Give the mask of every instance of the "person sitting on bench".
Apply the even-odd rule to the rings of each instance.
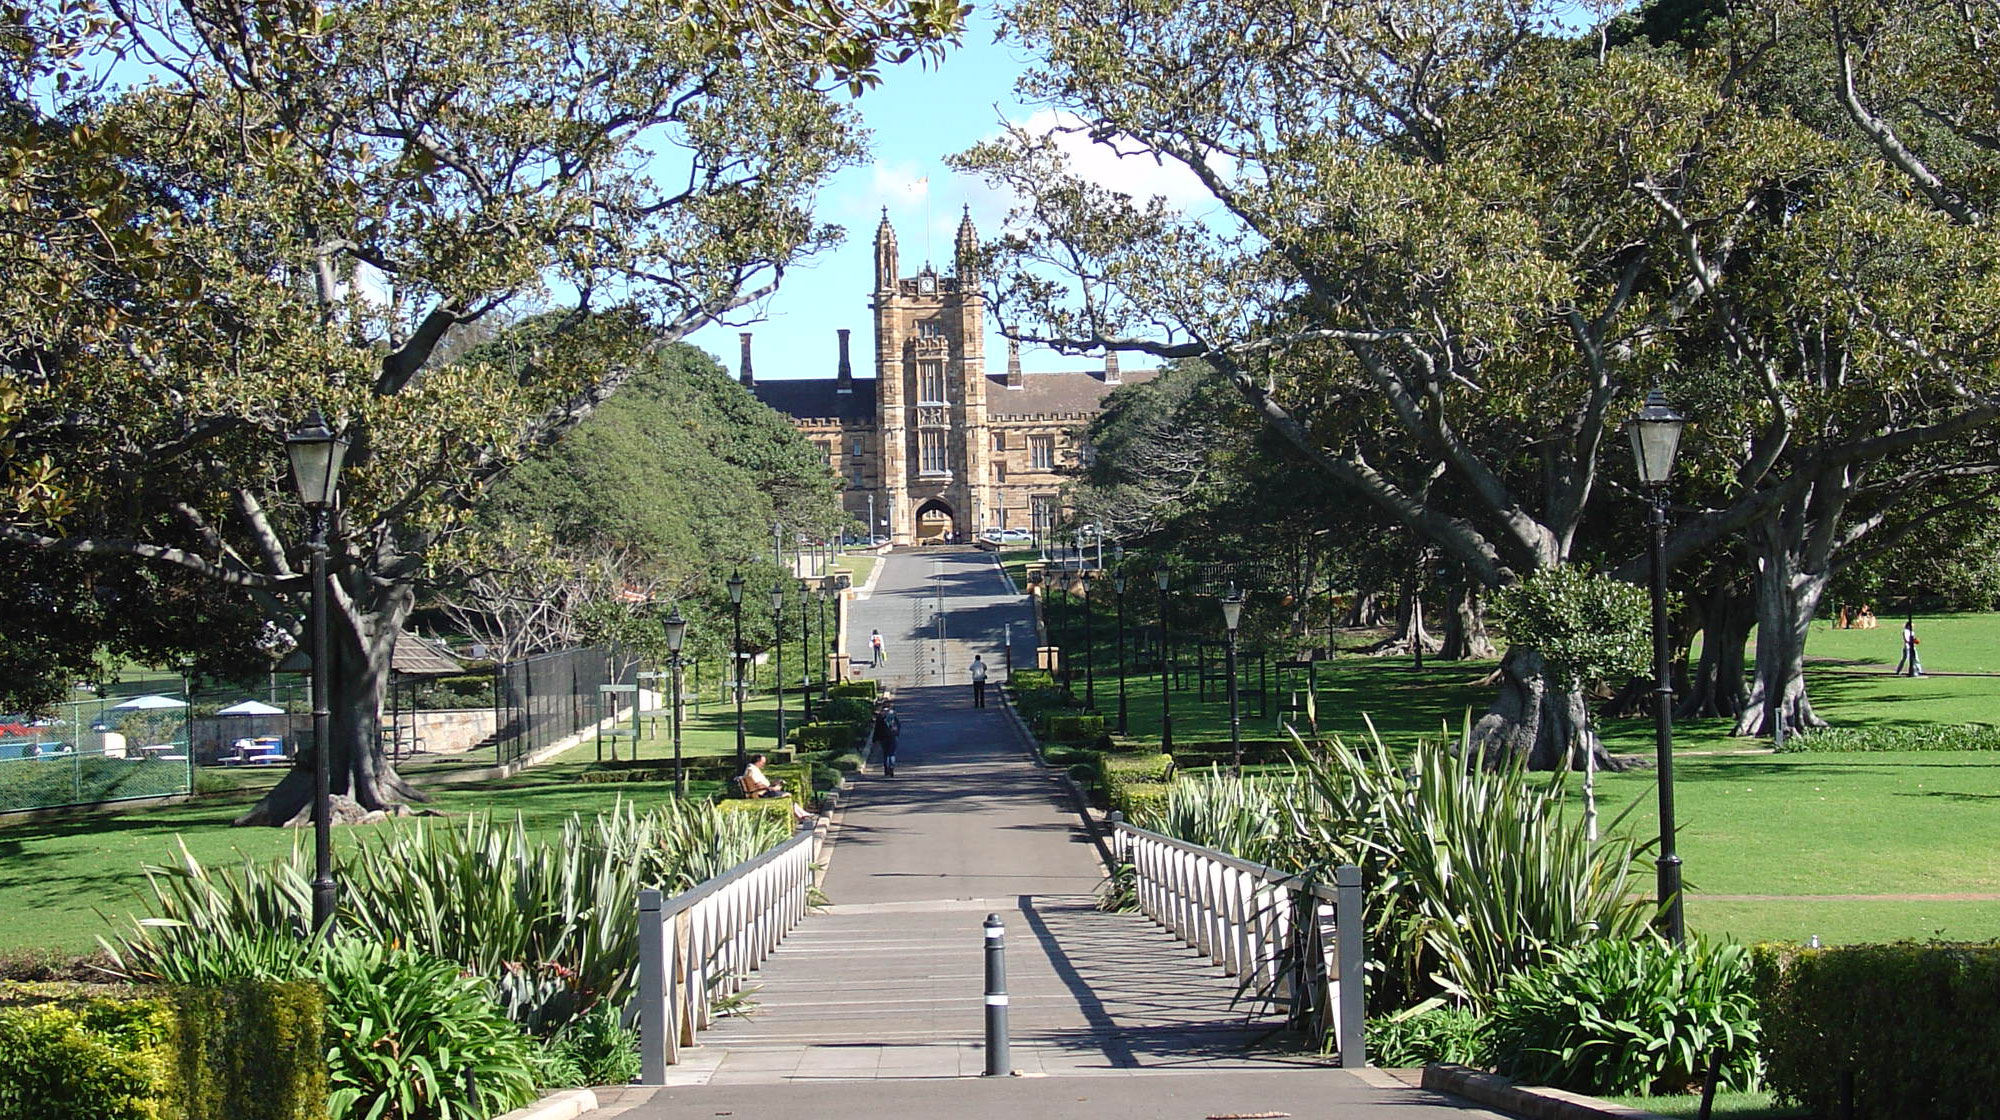
[[[782,782],[771,779],[765,775],[762,769],[768,757],[761,753],[752,756],[744,771],[737,780],[739,787],[746,798],[757,799],[772,796],[786,796],[786,791]],[[795,821],[803,821],[811,816],[795,801],[791,801],[791,808]]]

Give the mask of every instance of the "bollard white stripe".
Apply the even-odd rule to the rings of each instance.
[[[985,1003],[989,1006],[1007,1006],[1009,1002],[1009,997],[1005,994],[989,994],[985,996]]]
[[[987,927],[984,932],[985,937],[989,939],[999,938],[1004,935],[1004,927]]]

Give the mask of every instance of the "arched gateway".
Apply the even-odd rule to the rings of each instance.
[[[957,530],[955,516],[950,506],[941,500],[933,498],[925,502],[917,509],[915,517],[915,535],[919,544],[935,541],[947,541],[953,539]]]

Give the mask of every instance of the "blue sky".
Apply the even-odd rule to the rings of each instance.
[[[910,65],[885,69],[883,83],[857,101],[872,136],[872,159],[835,177],[819,197],[818,218],[846,228],[845,244],[788,273],[778,291],[759,307],[737,312],[736,321],[756,314],[760,321],[706,327],[689,338],[736,371],[739,330],[754,332],[754,365],[758,378],[832,377],[836,369],[836,329],[852,328],[857,375],[871,375],[873,338],[867,295],[872,284],[874,232],[885,205],[898,234],[901,272],[912,275],[928,258],[942,273],[949,270],[953,237],[966,204],[984,240],[999,230],[1009,203],[975,179],[951,172],[943,159],[1001,131],[1003,120],[1024,120],[1033,112],[1015,99],[1013,84],[1028,62],[1024,52],[994,43],[996,20],[989,7],[977,7],[962,46],[929,71]],[[1078,360],[1027,351],[1023,359],[1030,370],[1072,365]],[[999,369],[1005,343],[988,323],[989,365]]]

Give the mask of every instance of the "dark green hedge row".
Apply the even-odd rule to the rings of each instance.
[[[1947,751],[2000,751],[2000,726],[1984,724],[1936,725],[1826,728],[1788,737],[1780,749],[1781,753]]]
[[[1791,945],[1760,945],[1752,953],[1759,991],[1768,1084],[1782,1102],[1804,1105],[1820,1116],[1836,1116],[1845,1086],[1851,1084],[1855,1120],[1969,1120],[1994,1117],[2000,1097],[2000,941],[1981,944],[1909,943],[1812,949]]]
[[[1206,769],[1212,765],[1231,766],[1235,759],[1234,749],[1227,740],[1215,741],[1177,742],[1172,753],[1176,763],[1181,769]],[[1282,762],[1298,753],[1298,744],[1290,739],[1245,739],[1243,743],[1243,760],[1247,763],[1273,763]]]
[[[828,686],[825,693],[829,700],[837,698],[857,698],[873,702],[877,698],[879,690],[879,682],[871,679],[835,683]]]
[[[1055,711],[1044,713],[1042,720],[1042,734],[1047,740],[1068,744],[1093,743],[1103,738],[1105,731],[1105,719],[1102,715]]]
[[[798,727],[792,734],[792,740],[800,753],[822,752],[840,754],[858,749],[866,734],[865,730],[857,731],[855,724],[816,722]]]
[[[66,1120],[324,1120],[328,1105],[324,992],[317,983],[245,981],[219,988],[124,988],[71,984],[0,984],[0,1117],[62,1117]]]

